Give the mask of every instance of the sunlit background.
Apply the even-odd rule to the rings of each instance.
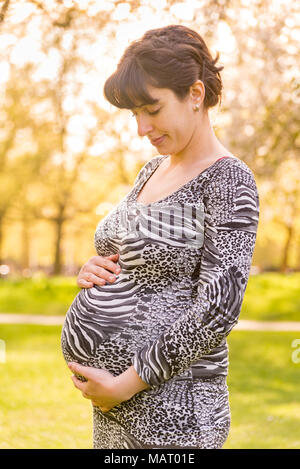
[[[243,319],[299,321],[300,303],[300,111],[299,45],[300,41],[300,3],[293,0],[133,0],[128,1],[66,0],[0,0],[0,313],[63,315],[76,292],[75,278],[81,266],[95,253],[94,234],[98,222],[129,192],[142,165],[157,154],[147,139],[138,137],[135,120],[129,111],[115,109],[103,97],[103,86],[106,79],[115,69],[127,45],[150,29],[177,23],[193,28],[202,35],[213,55],[219,53],[224,89],[221,106],[211,109],[210,116],[216,134],[225,147],[248,165],[254,173],[260,196],[260,220],[250,279],[242,315]],[[65,376],[58,345],[59,329],[26,329],[8,325],[0,329],[0,364],[7,346],[7,362],[1,383],[10,395],[9,401],[0,395],[0,447],[90,447],[89,408],[72,389],[65,388]],[[296,382],[300,365],[291,360],[291,344],[300,332],[273,334],[238,331],[231,340],[232,354],[233,426],[227,447],[245,448],[254,447],[300,447],[299,420],[300,410]],[[55,375],[50,371],[55,362]],[[258,394],[264,402],[257,402]]]
[[[103,97],[103,83],[114,70],[126,46],[149,29],[173,23],[180,23],[195,29],[204,37],[214,56],[218,51],[223,69],[224,92],[222,105],[210,111],[216,133],[227,148],[248,164],[256,176],[261,198],[261,217],[254,262],[258,269],[300,269],[299,164],[299,28],[300,20],[297,2],[273,0],[263,1],[175,1],[149,0],[125,2],[80,0],[76,1],[20,1],[0,2],[2,13],[0,28],[0,122],[0,262],[2,275],[17,273],[30,276],[38,272],[73,273],[94,253],[93,233],[97,223],[129,190],[140,167],[156,153],[148,141],[137,136],[135,120],[130,118],[130,113],[113,108]]]

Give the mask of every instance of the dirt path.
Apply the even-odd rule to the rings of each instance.
[[[273,331],[300,331],[300,321],[276,322],[266,321],[240,320],[233,330],[250,330]],[[64,320],[64,316],[53,316],[37,315],[15,314],[0,314],[0,324],[26,324],[49,325],[62,325]]]
[[[27,324],[50,325],[62,325],[64,320],[64,316],[56,316],[36,315],[18,314],[2,313],[0,316],[0,324]]]

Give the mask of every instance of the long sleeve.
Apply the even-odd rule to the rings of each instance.
[[[158,385],[187,369],[195,362],[221,344],[237,322],[248,280],[257,231],[259,212],[259,200],[255,181],[251,171],[243,162],[231,163],[223,171],[213,175],[204,186],[203,202],[205,207],[204,242],[199,261],[192,277],[196,280],[197,292],[193,306],[187,311],[183,311],[175,322],[152,342],[148,343],[134,354],[132,363],[136,371],[143,381],[152,386]]]

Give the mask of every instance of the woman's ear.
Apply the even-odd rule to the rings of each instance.
[[[190,97],[192,101],[192,105],[197,107],[198,105],[199,109],[204,101],[205,95],[205,88],[204,84],[201,80],[197,80],[190,88]]]

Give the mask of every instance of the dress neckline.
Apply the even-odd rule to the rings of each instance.
[[[147,177],[141,181],[141,184],[137,188],[135,192],[134,199],[134,203],[142,207],[149,207],[160,203],[168,199],[176,194],[194,181],[201,176],[207,171],[214,167],[219,161],[225,158],[237,159],[238,158],[229,155],[223,156],[219,158],[213,163],[209,166],[203,170],[190,180],[181,186],[176,190],[163,198],[157,201],[151,202],[146,204],[138,201],[137,199],[142,189],[148,180],[154,173],[155,171],[160,165],[169,155],[163,155],[160,159],[159,156],[155,162],[154,161],[154,166]]]

